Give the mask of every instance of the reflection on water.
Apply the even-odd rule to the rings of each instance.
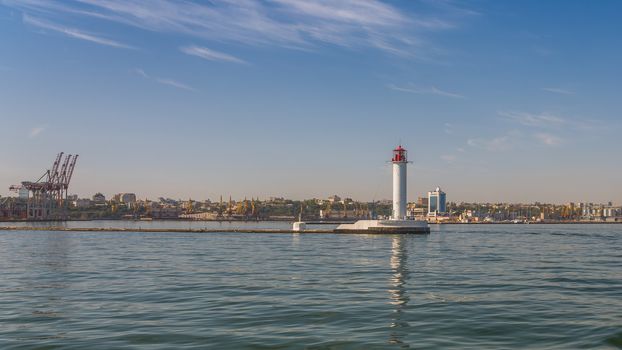
[[[407,290],[407,284],[409,276],[409,272],[407,264],[408,255],[405,246],[405,236],[401,235],[393,235],[392,242],[390,264],[392,271],[389,285],[390,303],[393,307],[390,326],[391,330],[390,332],[389,343],[402,345],[405,348],[411,347],[402,341],[407,334],[407,330],[409,326],[408,322],[404,320],[405,310],[410,299]]]
[[[26,304],[21,307],[23,311],[31,314],[31,319],[36,319],[43,323],[58,323],[67,321],[67,306],[66,299],[71,290],[71,280],[57,277],[71,273],[71,236],[64,233],[56,234],[41,234],[41,241],[33,241],[30,248],[32,253],[28,271],[33,274],[33,278],[29,278],[23,285],[24,293],[36,299],[36,302]],[[38,341],[63,338],[65,333],[62,327],[49,326],[36,334],[24,334],[23,338]]]
[[[55,235],[43,235],[43,241],[41,245],[39,245],[40,251],[38,255],[41,264],[51,272],[58,273],[66,272],[69,265],[69,246],[70,244],[69,235],[65,234],[59,234]]]

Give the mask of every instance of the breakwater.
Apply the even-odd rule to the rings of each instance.
[[[190,228],[121,228],[101,227],[97,228],[93,227],[89,228],[67,227],[38,227],[16,226],[2,226],[0,231],[58,231],[81,232],[152,232],[156,233],[160,232],[197,233],[282,233],[286,234],[293,233],[339,233],[331,229],[307,229],[303,231],[295,231],[291,229],[275,229],[253,228],[221,228],[217,229],[207,228],[198,228],[194,229]]]

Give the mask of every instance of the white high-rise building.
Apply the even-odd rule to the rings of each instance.
[[[447,212],[446,203],[446,193],[441,190],[439,186],[433,191],[428,192],[428,214],[430,215],[443,214]]]

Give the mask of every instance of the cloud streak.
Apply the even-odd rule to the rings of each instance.
[[[547,133],[537,133],[535,134],[534,135],[534,139],[535,138],[543,144],[549,146],[556,146],[561,144],[562,143],[562,139],[561,138],[551,134]]]
[[[144,78],[158,83],[185,90],[190,91],[196,92],[196,89],[193,88],[185,84],[171,79],[165,78],[156,77],[152,77],[146,73],[141,69],[135,69],[134,72]]]
[[[228,62],[242,64],[246,64],[247,62],[231,55],[213,50],[205,47],[193,46],[187,46],[185,47],[181,47],[180,51],[186,54],[196,56],[206,60],[215,61]]]
[[[444,161],[448,163],[453,163],[457,158],[456,156],[451,154],[446,154],[448,155],[441,155],[440,158]]]
[[[4,0],[4,4],[45,18],[90,17],[156,32],[178,33],[215,41],[252,45],[268,45],[309,50],[320,44],[329,44],[351,49],[360,48],[372,48],[392,54],[413,56],[431,51],[420,49],[427,45],[421,38],[426,32],[447,30],[456,28],[461,19],[470,14],[454,6],[450,7],[433,4],[415,13],[397,9],[389,3],[377,0],[323,0],[319,1],[289,0],[258,1],[252,0],[212,0],[207,2],[152,0],[148,2],[137,0],[79,0],[60,2],[49,0]],[[123,44],[80,32],[70,31],[69,35],[113,46]],[[66,32],[65,28],[56,26],[60,31]]]
[[[472,147],[484,149],[493,152],[498,152],[508,150],[511,146],[511,140],[509,136],[505,135],[506,136],[501,136],[490,139],[478,138],[467,139],[467,144]]]
[[[34,138],[38,137],[45,129],[44,127],[34,127],[36,128],[32,128],[29,133],[29,138],[33,139]]]
[[[134,47],[109,39],[108,39],[91,34],[85,32],[77,29],[66,27],[56,24],[37,18],[24,14],[23,17],[23,22],[29,25],[43,29],[53,31],[75,39],[83,40],[102,45],[118,48],[132,49]]]
[[[177,81],[170,79],[159,78],[155,78],[155,81],[161,84],[167,85],[180,89],[191,91],[196,91],[195,89]]]
[[[466,97],[462,95],[455,93],[442,90],[437,88],[433,86],[429,87],[422,87],[411,84],[405,87],[402,87],[391,84],[387,86],[390,89],[397,91],[410,93],[417,94],[429,94],[442,96],[447,97],[463,99]]]
[[[546,88],[541,88],[541,90],[553,93],[567,95],[573,95],[576,94],[572,91],[564,89],[558,88],[547,87],[549,88],[544,87]]]
[[[524,126],[531,127],[538,127],[542,128],[547,127],[557,127],[569,124],[567,120],[561,117],[546,113],[535,114],[531,113],[519,112],[499,112],[499,115],[509,120],[520,124]]]
[[[507,112],[499,112],[498,114],[505,119],[519,124],[525,127],[541,129],[555,130],[580,131],[591,131],[604,130],[619,127],[614,124],[609,123],[605,123],[601,120],[594,119],[574,118],[568,118],[548,113]]]

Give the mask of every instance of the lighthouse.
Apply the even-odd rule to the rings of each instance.
[[[430,233],[430,228],[427,221],[423,220],[416,220],[408,219],[406,214],[407,204],[407,165],[408,163],[407,150],[400,145],[393,150],[393,154],[391,159],[393,175],[393,210],[390,218],[384,218],[377,220],[359,220],[352,224],[346,223],[339,225],[334,231],[338,233],[372,233],[379,234],[384,233],[388,234],[409,233]]]
[[[407,150],[400,145],[393,150],[392,162],[393,172],[393,205],[392,220],[406,220],[407,194]]]

